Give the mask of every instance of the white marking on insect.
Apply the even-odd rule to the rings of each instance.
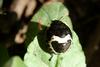
[[[71,40],[71,37],[69,33],[68,35],[67,35],[63,38],[53,35],[51,38],[51,41],[49,42],[56,41],[59,43],[68,43],[68,40]]]
[[[68,35],[67,35],[63,38],[53,35],[51,38],[51,40],[49,42],[50,47],[55,54],[57,54],[57,53],[53,48],[51,43],[54,41],[57,41],[59,43],[64,43],[63,46],[67,45],[65,44],[68,43],[68,40],[72,40],[71,36],[70,35],[69,33]]]

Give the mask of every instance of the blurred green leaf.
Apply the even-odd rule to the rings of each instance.
[[[27,67],[24,63],[19,56],[15,56],[9,60],[4,66],[5,67]]]
[[[2,7],[3,1],[4,0],[0,0],[0,9]]]
[[[9,56],[7,50],[4,46],[4,44],[0,44],[0,67],[2,67],[4,64],[9,58]]]
[[[30,24],[29,26],[29,30],[27,34],[28,38],[26,42],[26,43],[29,42],[27,43],[31,42],[28,47],[27,49],[27,53],[25,54],[24,59],[25,64],[29,67],[86,67],[85,61],[85,57],[80,44],[79,41],[78,37],[74,31],[72,26],[71,21],[68,15],[69,13],[67,9],[62,3],[56,2],[51,2],[44,4],[41,8],[35,15],[32,19]],[[51,56],[48,52],[46,44],[45,35],[45,29],[51,24],[52,20],[60,20],[64,23],[71,29],[73,38],[72,43],[68,50],[66,52],[59,55],[55,55],[55,53],[52,58],[51,57]],[[38,26],[40,21],[40,24],[41,22],[42,28],[43,30],[41,31],[40,32]],[[51,59],[50,61],[49,62],[50,57]],[[36,27],[33,27],[34,26]]]

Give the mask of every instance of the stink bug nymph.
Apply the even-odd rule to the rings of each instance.
[[[69,47],[71,45],[72,35],[71,31],[68,26],[61,21],[57,20],[56,20],[52,21],[52,22],[49,28],[47,29],[46,34],[47,44],[48,44],[51,51],[53,53],[57,54],[58,53],[62,53],[66,52],[66,51]]]

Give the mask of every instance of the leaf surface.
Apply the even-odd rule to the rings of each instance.
[[[15,56],[11,58],[4,66],[5,67],[27,67],[24,63],[19,56]]]
[[[68,15],[69,15],[68,9],[61,3],[59,2],[47,2],[49,3],[45,3],[37,13],[33,17],[29,26],[29,30],[27,34],[28,38],[26,41],[27,44],[30,43],[27,49],[27,53],[25,54],[24,59],[25,64],[29,67],[86,67],[85,61],[85,57],[81,47],[81,43],[80,45],[78,37],[76,34],[73,29],[71,21]],[[56,55],[54,54],[52,58],[51,57],[52,56],[48,53],[48,48],[46,44],[45,32],[47,28],[48,27],[49,27],[53,20],[59,20],[66,24],[70,29],[72,33],[73,39],[72,38],[72,43],[68,50],[64,53],[62,53],[58,55]],[[39,30],[39,24],[41,24],[42,30],[43,31]],[[51,61],[50,59],[49,61],[50,58],[51,58]]]

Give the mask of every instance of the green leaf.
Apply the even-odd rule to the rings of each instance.
[[[24,63],[19,56],[15,56],[9,60],[4,66],[5,67],[27,67]]]
[[[79,42],[78,36],[76,34],[73,29],[71,21],[68,15],[69,15],[68,9],[61,3],[59,2],[47,2],[49,3],[45,3],[41,8],[35,15],[32,19],[30,24],[29,26],[29,30],[27,34],[28,38],[26,42],[28,44],[30,42],[31,42],[28,47],[27,49],[27,53],[25,54],[24,59],[25,64],[29,67],[86,67],[85,58],[84,54],[82,50],[81,45]],[[54,54],[52,58],[51,57],[52,56],[48,53],[45,36],[45,32],[47,28],[48,27],[49,27],[52,22],[52,20],[59,20],[66,24],[71,30],[72,34],[73,37],[71,46],[69,48],[65,53],[60,53],[62,54],[56,55]],[[38,25],[39,21],[40,23],[41,21],[42,31],[39,30]],[[49,60],[50,58],[52,59],[50,60]]]
[[[3,1],[4,0],[0,0],[0,9],[2,7]]]
[[[4,44],[0,43],[0,67],[2,67],[4,64],[9,58],[8,52],[6,48],[5,49]]]

